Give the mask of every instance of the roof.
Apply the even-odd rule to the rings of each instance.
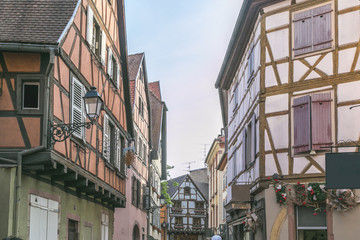
[[[171,197],[173,194],[178,188],[178,186],[174,186],[173,183],[173,182],[177,182],[180,185],[186,177],[187,176],[186,174],[169,180],[167,181],[168,183],[168,193]]]
[[[149,83],[149,89],[158,99],[159,100],[161,101],[162,100],[161,98],[160,83],[159,81],[155,81],[157,82],[153,82]]]
[[[0,0],[0,42],[7,42],[45,44],[57,44],[60,37],[66,28],[74,13],[78,0],[16,0],[18,1],[10,0]]]
[[[129,66],[129,80],[136,80],[136,77],[139,71],[141,62],[143,58],[144,54],[145,53],[136,53],[138,54],[133,54],[128,56]]]
[[[131,106],[134,106],[135,96],[135,80],[130,80],[130,94],[131,102]]]
[[[164,107],[162,102],[161,99],[156,96],[156,92],[160,97],[160,87],[159,82],[153,82],[148,84],[149,88],[149,92],[151,111],[151,126],[152,148],[155,152],[159,149],[160,139],[162,127],[162,120]]]

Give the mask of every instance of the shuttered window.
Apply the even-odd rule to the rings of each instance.
[[[87,8],[87,22],[86,39],[90,47],[95,54],[99,57],[102,64],[104,65],[105,63],[106,40],[106,36],[105,31],[101,30],[100,25],[94,17],[94,13],[89,5]]]
[[[250,49],[250,53],[248,59],[248,74],[247,72],[248,77],[247,79],[248,83],[251,81],[254,74],[254,45],[252,45]]]
[[[107,114],[104,115],[103,132],[103,154],[104,158],[108,161],[110,161],[110,133],[109,118]]]
[[[58,206],[58,202],[48,199],[44,198],[34,195],[30,195],[30,219],[29,240],[50,240],[58,238],[58,213],[59,209]]]
[[[331,3],[326,5],[322,6],[312,9],[298,13],[295,13],[293,21],[294,23],[294,54],[295,56],[308,53],[314,51],[330,48],[332,45],[332,35],[331,14],[332,10],[331,7]]]
[[[240,170],[244,170],[248,168],[251,164],[251,163],[255,161],[256,155],[256,116],[257,115],[253,114],[251,120],[248,125],[244,128],[243,137],[242,153],[242,157],[241,161],[242,169]]]
[[[85,113],[83,97],[85,94],[85,89],[81,82],[74,77],[72,79],[72,94],[71,98],[72,102],[72,116],[71,114],[72,123],[79,123],[84,122],[86,118]],[[85,139],[85,128],[78,128],[78,129],[74,131],[73,135],[79,138]]]
[[[102,215],[101,228],[101,240],[108,240],[109,238],[109,215],[103,213]]]
[[[318,93],[320,94],[315,94],[304,96],[294,99],[293,105],[294,141],[293,149],[295,154],[307,152],[311,150],[325,150],[320,147],[331,145],[332,141],[331,110],[331,93]]]
[[[121,160],[122,156],[123,143],[123,139],[121,135],[120,129],[116,127],[114,123],[112,122],[107,114],[104,115],[103,136],[103,155],[106,160],[111,163],[120,171],[123,169]]]

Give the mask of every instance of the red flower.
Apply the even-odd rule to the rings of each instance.
[[[276,183],[278,180],[279,179],[275,179]]]
[[[324,212],[327,212],[325,209]]]
[[[245,224],[245,221],[241,222],[244,224]]]
[[[311,192],[311,195],[314,195],[314,192]]]
[[[297,184],[300,185],[300,182],[298,180]]]
[[[283,200],[279,200],[280,204],[282,201]]]
[[[339,200],[342,201],[342,198],[340,196]]]
[[[276,190],[276,194],[278,191],[279,190]]]
[[[271,178],[272,177],[268,177],[269,181]]]
[[[303,205],[306,205],[306,202],[304,200]]]
[[[301,195],[306,196],[306,194],[304,193]]]
[[[315,216],[318,214],[314,213],[314,217]]]
[[[289,190],[290,191],[291,191],[290,187]]]
[[[286,197],[284,197],[284,200],[286,200]]]
[[[302,185],[302,188],[305,188],[305,185]]]

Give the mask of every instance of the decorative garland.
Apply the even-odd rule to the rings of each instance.
[[[327,190],[323,183],[303,183],[297,182],[297,184],[290,184],[279,180],[275,174],[274,177],[268,177],[269,180],[272,180],[277,202],[281,205],[287,204],[288,201],[290,201],[296,205],[310,207],[314,208],[314,216],[316,216],[318,212],[326,211],[327,206],[331,208],[337,209],[339,211],[347,211],[353,208],[356,204],[360,203],[357,196],[349,189]]]

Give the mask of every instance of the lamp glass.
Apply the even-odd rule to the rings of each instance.
[[[95,87],[91,87],[91,90],[84,95],[86,96],[83,97],[85,105],[86,113],[88,117],[91,121],[94,121],[99,117],[101,109],[102,109],[102,104],[103,102]]]

